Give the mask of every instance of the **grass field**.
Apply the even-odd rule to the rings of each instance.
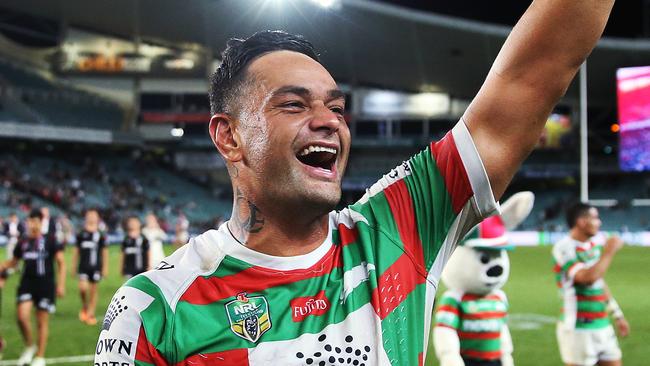
[[[549,246],[532,248],[519,248],[510,253],[512,266],[510,280],[505,288],[511,304],[511,328],[515,350],[514,356],[516,365],[521,366],[561,365],[556,345],[554,320],[559,310],[559,302],[551,270]],[[626,366],[647,365],[649,352],[647,342],[650,337],[650,278],[648,268],[650,261],[650,248],[626,247],[618,254],[607,277],[609,285],[624,311],[632,327],[632,336],[620,341]],[[51,319],[51,329],[49,345],[46,356],[50,358],[93,354],[100,326],[87,326],[76,320],[80,302],[78,296],[76,280],[68,276],[66,297],[57,301],[57,312]],[[11,276],[3,291],[0,330],[9,344],[4,356],[5,360],[16,359],[23,347],[15,321],[15,290],[19,276]],[[112,295],[122,282],[117,270],[112,268],[108,278],[101,283],[98,313],[103,313]],[[432,347],[429,348],[427,365],[437,365]],[[111,263],[117,265],[118,247],[111,247]],[[70,363],[58,363],[68,365],[89,365],[89,361]],[[67,251],[68,260],[72,251]]]

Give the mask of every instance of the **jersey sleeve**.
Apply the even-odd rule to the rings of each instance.
[[[49,245],[51,249],[52,247],[52,253],[56,253],[57,252],[65,250],[65,246],[64,242],[58,240],[54,237],[48,237]]]
[[[166,356],[154,344],[165,338],[164,332],[156,325],[149,326],[146,322],[146,313],[158,313],[158,319],[164,319],[164,311],[159,310],[161,306],[160,300],[137,288],[131,287],[126,285],[119,289],[113,297],[107,309],[96,348],[94,364],[99,365],[167,366],[171,364]]]
[[[80,249],[81,249],[81,245],[83,240],[82,235],[82,233],[78,233],[76,236],[75,246]]]
[[[106,245],[106,236],[105,234],[101,234],[98,243],[98,249],[103,249]]]
[[[557,243],[552,250],[554,265],[554,270],[558,284],[560,284],[566,281],[573,283],[576,273],[585,267],[584,263],[577,258],[575,247],[565,240]]]
[[[142,245],[144,250],[147,251],[150,249],[150,244],[148,240],[144,235],[143,237],[143,241]]]
[[[459,316],[460,302],[455,297],[450,295],[448,291],[439,299],[439,304],[435,312],[435,326],[447,327],[452,329],[457,330],[459,326]]]
[[[22,259],[23,257],[23,243],[21,240],[15,247],[13,253],[13,257],[17,258],[18,259]]]
[[[367,190],[365,195],[351,209],[359,212],[373,225],[403,245],[403,249],[413,260],[416,267],[422,267],[426,272],[435,271],[437,278],[459,239],[476,224],[494,212],[497,208],[486,172],[468,129],[462,120],[440,141],[432,143],[424,150],[403,163],[384,176]]]

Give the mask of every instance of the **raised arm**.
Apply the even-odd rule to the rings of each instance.
[[[591,51],[602,33],[615,0],[535,0],[515,26],[496,59],[483,85],[463,117],[485,166],[496,199],[500,198],[519,166],[530,152],[538,140],[546,120],[552,109],[565,92],[579,67]]]

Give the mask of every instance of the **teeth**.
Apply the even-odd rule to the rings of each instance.
[[[304,156],[310,153],[317,152],[326,152],[334,154],[338,153],[337,152],[337,150],[333,148],[320,146],[311,145],[303,150],[304,151],[300,152],[300,156]]]

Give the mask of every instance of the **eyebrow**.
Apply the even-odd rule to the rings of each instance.
[[[274,97],[286,94],[293,94],[298,95],[304,98],[308,99],[312,97],[312,93],[306,88],[298,86],[289,85],[281,87],[272,93],[272,97]],[[329,101],[337,99],[345,99],[345,93],[339,89],[332,89],[327,92],[328,100]]]

